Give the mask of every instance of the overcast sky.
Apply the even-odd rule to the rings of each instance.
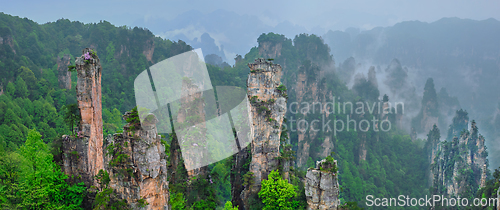
[[[401,0],[368,0],[364,1],[348,0],[329,0],[325,1],[315,0],[282,0],[278,1],[260,0],[243,1],[239,0],[216,0],[212,1],[200,0],[175,0],[171,1],[149,0],[106,0],[62,1],[50,0],[46,1],[34,0],[2,0],[0,11],[11,15],[29,18],[39,23],[43,23],[63,18],[85,22],[97,22],[101,20],[107,20],[116,25],[127,25],[132,26],[140,19],[145,20],[163,18],[170,20],[181,14],[190,10],[198,10],[204,13],[209,13],[219,9],[230,11],[240,14],[255,15],[265,23],[272,26],[287,20],[292,23],[303,26],[309,30],[318,27],[326,29],[342,30],[348,27],[358,27],[362,29],[370,29],[377,26],[389,26],[401,21],[412,20],[418,20],[428,22],[432,22],[444,17],[455,17],[479,20],[490,18],[500,19],[500,1],[496,0],[419,0],[415,1]]]

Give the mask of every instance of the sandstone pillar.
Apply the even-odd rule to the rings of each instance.
[[[245,188],[241,196],[246,208],[248,208],[248,202],[251,197],[256,195],[260,191],[261,185],[261,181],[267,179],[269,173],[277,168],[278,164],[278,160],[276,159],[279,155],[281,128],[286,110],[286,94],[284,88],[281,84],[282,69],[280,65],[274,64],[259,57],[255,62],[248,65],[251,70],[247,82],[247,94],[250,101],[250,110],[253,123],[251,126],[252,132],[251,152],[252,156],[249,172],[252,175],[253,183],[249,184]]]
[[[103,162],[103,131],[101,93],[101,74],[102,68],[99,59],[92,49],[87,48],[83,50],[83,56],[76,58],[76,69],[78,77],[77,82],[76,93],[78,105],[81,115],[81,120],[79,128],[79,137],[88,142],[87,155],[87,172],[90,177],[96,176],[100,169],[104,169]]]

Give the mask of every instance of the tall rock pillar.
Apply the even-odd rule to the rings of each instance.
[[[76,93],[78,105],[81,115],[81,120],[79,128],[79,136],[88,142],[87,155],[87,172],[91,177],[96,176],[99,170],[104,168],[103,163],[103,131],[101,93],[101,74],[102,68],[99,59],[92,49],[84,48],[82,56],[77,58],[75,62],[77,74],[77,82]]]
[[[134,116],[137,116],[137,112],[133,110],[132,112],[125,112],[124,119],[129,123],[124,126],[124,132],[108,136],[105,141],[106,153],[104,161],[106,170],[110,176],[110,186],[114,191],[119,199],[125,199],[129,207],[134,210],[162,210],[169,209],[168,203],[169,197],[167,174],[167,157],[165,153],[165,147],[161,142],[161,137],[157,132],[156,124],[158,120],[155,115],[149,114],[142,123],[138,119],[134,121]]]
[[[339,186],[337,174],[337,161],[330,157],[317,162],[316,168],[309,168],[307,171],[305,183],[305,193],[308,205],[308,210],[336,210],[340,206],[339,193]]]
[[[282,69],[280,65],[265,60],[259,57],[255,62],[248,65],[251,70],[247,82],[247,94],[250,101],[250,110],[253,123],[251,126],[253,133],[251,145],[251,152],[252,158],[249,169],[249,172],[252,177],[252,181],[246,185],[241,196],[246,209],[248,210],[249,202],[260,191],[261,185],[261,181],[267,179],[269,173],[277,168],[280,143],[281,128],[286,110],[286,95],[284,87],[281,84]]]

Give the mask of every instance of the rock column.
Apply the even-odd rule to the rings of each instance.
[[[157,132],[156,124],[158,120],[153,114],[149,114],[145,119],[142,124],[133,120],[124,127],[124,132],[108,136],[106,140],[106,146],[105,167],[110,176],[110,186],[114,191],[119,199],[125,199],[131,209],[154,210],[161,210],[168,209],[169,194],[168,190],[167,171],[165,147],[161,142],[161,137]],[[134,116],[133,112],[127,112],[124,116],[125,120]]]
[[[86,142],[88,142],[87,155],[88,162],[87,171],[91,177],[95,176],[100,170],[104,168],[103,163],[103,131],[101,93],[101,74],[102,68],[99,59],[92,49],[87,48],[83,50],[83,55],[76,59],[77,82],[76,93],[78,105],[81,115],[81,120],[79,128],[79,136]]]
[[[255,62],[248,65],[251,70],[247,82],[247,95],[250,101],[250,110],[253,123],[251,126],[253,133],[251,145],[251,151],[252,159],[250,165],[249,172],[252,176],[252,182],[246,186],[241,196],[247,210],[248,208],[248,202],[251,197],[256,195],[260,190],[261,186],[261,181],[267,179],[268,174],[278,166],[278,160],[280,143],[281,127],[286,109],[286,93],[282,88],[278,88],[281,83],[282,69],[280,65],[265,60],[259,57]]]
[[[325,159],[317,162],[317,166],[313,170],[312,168],[308,169],[306,174],[305,189],[305,193],[308,205],[308,210],[337,210],[340,204],[339,195],[339,185],[336,170],[331,169],[337,167],[337,162],[335,159],[333,164],[328,164]]]

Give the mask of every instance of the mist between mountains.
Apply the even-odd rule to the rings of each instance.
[[[357,131],[366,132],[370,131],[379,132],[387,132],[391,130],[393,121],[391,117],[400,116],[404,114],[404,102],[397,102],[381,101],[375,102],[359,101],[355,102],[347,101],[341,102],[339,97],[335,98],[330,102],[289,102],[287,110],[287,118],[283,125],[282,129],[291,132],[305,132],[309,130],[313,132],[332,132],[336,136],[337,132],[348,131]]]

